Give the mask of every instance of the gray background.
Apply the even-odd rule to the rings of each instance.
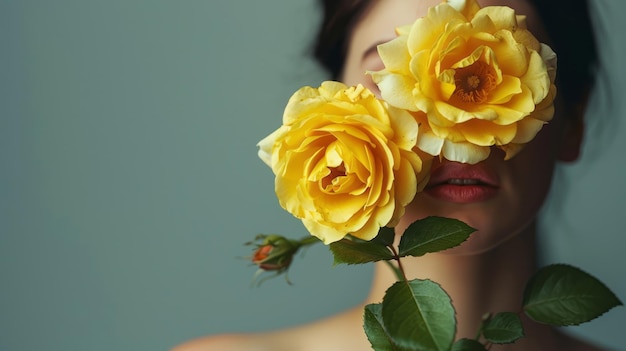
[[[307,235],[300,223],[279,208],[272,189],[273,175],[257,157],[255,143],[278,126],[285,101],[300,85],[316,85],[325,78],[305,54],[317,16],[312,0],[144,1],[0,0],[0,350],[164,350],[191,337],[230,331],[258,331],[310,321],[355,305],[365,296],[371,267],[331,267],[331,257],[323,246],[312,248],[295,261],[290,276],[295,285],[289,286],[280,278],[255,289],[250,282],[255,269],[241,259],[251,252],[242,244],[258,233],[276,232],[293,236]],[[619,93],[609,107],[606,92],[596,98],[588,116],[593,119],[582,163],[562,169],[555,182],[558,195],[548,208],[545,222],[546,260],[574,263],[601,278],[626,300],[624,215],[626,192],[624,184],[624,98]],[[626,3],[619,0],[599,0],[604,57],[615,69],[602,82],[615,85],[620,92],[626,88],[624,34]],[[621,349],[626,310],[619,307],[597,321],[572,330]]]

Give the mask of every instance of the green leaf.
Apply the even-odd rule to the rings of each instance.
[[[509,312],[501,312],[486,321],[482,329],[483,335],[489,342],[497,344],[503,344],[512,343],[524,336],[524,332],[521,320],[517,314]]]
[[[401,257],[406,256],[421,256],[425,254],[445,250],[459,245],[467,239],[471,233],[476,230],[458,220],[449,218],[437,217],[426,217],[411,224],[406,230],[402,236],[399,246],[399,254]]]
[[[362,241],[357,239],[354,240],[345,238],[341,240],[330,244],[329,247],[334,256],[334,264],[359,264],[384,260],[389,260],[393,259],[393,255],[389,249],[382,244],[375,242]]]
[[[429,280],[413,280],[397,282],[386,291],[382,304],[382,316],[385,329],[392,339],[394,344],[410,350],[448,351],[452,344],[456,329],[455,312],[448,295],[439,285]]]
[[[479,342],[475,340],[469,339],[461,339],[454,343],[452,347],[451,351],[486,351],[486,349],[484,345]]]
[[[615,307],[622,304],[612,291],[596,278],[575,267],[563,264],[554,264],[546,267],[537,272],[527,284],[524,292],[523,305],[524,312],[531,318],[538,322],[558,326],[577,325],[594,319]]]
[[[393,344],[391,339],[384,329],[382,318],[382,304],[370,304],[365,306],[364,315],[364,330],[373,349],[377,351],[398,351],[399,349]]]
[[[395,237],[395,232],[394,228],[390,227],[381,227],[377,236],[373,239],[372,238],[372,242],[376,242],[385,246],[389,246],[393,245]]]

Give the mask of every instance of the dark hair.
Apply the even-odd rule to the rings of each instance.
[[[534,7],[545,29],[550,40],[549,44],[558,56],[557,85],[560,95],[568,102],[579,102],[584,100],[595,83],[596,67],[598,59],[597,48],[592,21],[590,17],[588,0],[570,0],[566,1],[544,0],[528,0]],[[322,10],[323,18],[314,45],[314,57],[327,71],[333,79],[338,79],[342,72],[347,52],[347,43],[353,27],[374,0],[319,0]]]
[[[362,15],[365,10],[372,4],[372,0],[320,0],[319,3],[322,13],[322,20],[320,24],[314,45],[314,57],[330,75],[332,79],[338,79],[342,72],[347,54],[347,45],[352,28]]]

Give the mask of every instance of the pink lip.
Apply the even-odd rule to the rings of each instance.
[[[424,190],[425,193],[435,198],[445,201],[456,203],[471,203],[484,201],[493,197],[498,193],[499,187],[499,176],[483,163],[474,165],[445,161],[442,163],[433,167],[429,182]]]

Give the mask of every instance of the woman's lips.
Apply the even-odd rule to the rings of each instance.
[[[483,163],[474,165],[445,161],[435,166],[434,166],[428,183],[424,190],[425,193],[435,198],[445,201],[456,203],[470,203],[488,200],[496,195],[499,189],[499,176]]]

